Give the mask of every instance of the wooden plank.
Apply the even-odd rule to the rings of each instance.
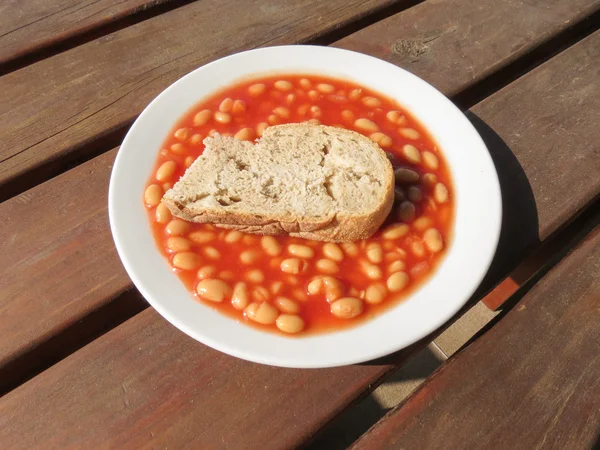
[[[100,27],[104,27],[116,21],[125,19],[143,11],[148,11],[158,5],[169,3],[181,3],[176,0],[125,0],[118,2],[110,0],[86,0],[82,1],[66,0],[28,0],[27,2],[19,1],[9,1],[0,3],[0,67],[8,62],[72,38]]]
[[[402,13],[388,18],[360,32],[341,40],[333,45],[371,54],[404,68],[429,81],[448,96],[454,97],[527,54],[599,11],[600,0],[575,0],[568,2],[557,0],[536,0],[518,1],[506,0],[490,2],[455,0],[428,0]]]
[[[3,195],[7,196],[23,190],[6,183],[36,168],[34,178],[29,173],[22,182],[28,187],[39,178],[46,178],[81,155],[71,153],[85,146],[83,153],[93,151],[90,142],[126,127],[159,92],[186,73],[217,58],[239,51],[259,46],[297,43],[312,39],[380,9],[402,3],[408,0],[289,0],[274,2],[267,0],[252,2],[199,0],[8,74],[0,79],[0,143],[0,184]],[[57,161],[69,153],[71,157]]]
[[[470,449],[488,448],[501,449],[528,448],[597,448],[600,419],[600,327],[600,310],[598,302],[600,293],[600,227],[595,233],[547,275],[497,324],[432,375],[419,390],[367,432],[352,448],[358,449],[416,448],[439,449],[453,448]]]
[[[40,438],[59,446],[102,443],[106,445],[160,445],[209,447],[245,445],[249,448],[283,447],[304,442],[345,407],[377,384],[378,380],[407,358],[418,346],[372,364],[325,370],[294,370],[271,368],[240,361],[208,349],[175,330],[149,308],[0,399],[0,417],[9,418],[11,427],[0,427],[0,441],[32,445]],[[520,188],[503,185],[506,202],[521,205],[521,198],[535,199],[536,210],[523,210],[525,219],[534,214],[535,234],[524,233],[523,223],[508,216],[503,245],[514,247],[497,255],[495,276],[518,262],[539,237],[551,234],[561,224],[557,219],[588,203],[598,191],[598,179],[589,177],[590,170],[597,166],[597,152],[594,142],[600,110],[595,94],[600,82],[595,65],[600,49],[600,33],[596,33],[538,68],[474,108],[491,129],[502,129],[506,123],[516,125],[514,118],[519,117],[531,130],[524,133],[507,132],[503,137],[506,144],[499,146],[496,137],[485,134],[504,181],[511,180]],[[550,201],[565,193],[562,183],[570,176],[575,187],[581,174],[596,188],[568,191],[572,204]],[[578,148],[578,157],[571,160],[573,171],[558,166],[572,147]],[[551,166],[560,167],[565,179],[556,183],[547,172]],[[56,411],[60,414],[63,425],[59,431],[54,425]],[[488,289],[495,280],[489,278],[482,290]],[[528,178],[527,190],[523,191],[524,172]],[[534,240],[530,242],[520,237],[522,233]],[[545,193],[536,199],[531,192]],[[217,418],[213,411],[224,411]],[[566,121],[570,128],[559,127]]]
[[[256,3],[199,1],[89,43],[0,78],[0,92],[8,93],[0,104],[0,142],[6,143],[0,150],[0,185],[5,198],[34,185],[37,180],[50,178],[75,159],[92,150],[91,142],[126,127],[150,100],[170,83],[191,70],[223,55],[252,47],[307,41],[379,7],[403,2],[388,0],[318,2],[310,0],[273,3],[265,0]],[[559,34],[599,8],[600,0],[575,0],[567,4],[559,0],[531,1],[504,0],[491,3],[471,1],[426,2],[378,24],[343,41],[338,45],[378,56],[404,66],[433,83],[449,95],[462,91],[477,81],[536,48],[553,36]],[[429,50],[413,57],[393,50],[402,39],[418,39],[420,35],[438,37],[423,44]],[[38,111],[44,111],[44,120],[38,120]],[[35,168],[35,175],[23,176]]]

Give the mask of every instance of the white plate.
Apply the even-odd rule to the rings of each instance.
[[[233,55],[201,67],[174,83],[149,104],[130,129],[118,153],[112,172],[109,193],[109,213],[112,232],[119,255],[134,284],[151,305],[172,324],[190,336],[207,345],[236,357],[272,365],[303,368],[328,367],[361,362],[383,356],[408,346],[432,332],[452,317],[471,296],[488,270],[498,242],[501,223],[501,197],[498,179],[492,160],[482,140],[466,117],[445,97],[429,84],[408,72],[381,60],[354,52],[327,47],[299,46],[282,46],[254,50]],[[292,338],[258,330],[230,318],[193,299],[158,250],[150,230],[142,200],[144,188],[162,143],[177,119],[207,95],[240,79],[272,73],[313,73],[348,79],[378,91],[396,100],[420,121],[439,145],[449,164],[454,183],[453,192],[456,209],[453,239],[448,253],[432,277],[409,298],[372,320],[342,331]]]

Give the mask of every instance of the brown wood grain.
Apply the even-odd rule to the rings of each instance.
[[[492,328],[434,373],[417,392],[387,415],[354,445],[353,449],[423,448],[432,449],[460,448],[465,450],[486,448],[503,449],[528,448],[595,449],[600,442],[600,320],[600,228],[548,274],[504,317]]]
[[[112,0],[86,0],[82,1],[68,0],[34,0],[20,1],[5,1],[0,3],[0,67],[4,63],[49,46],[118,20],[152,8],[157,5],[171,2],[171,0],[123,0],[116,2]]]
[[[127,126],[157,94],[186,73],[215,59],[238,51],[261,46],[299,43],[318,37],[371,12],[407,0],[290,0],[280,1],[260,0],[252,2],[199,0],[28,66],[0,78],[0,139],[0,186],[6,191],[5,183],[36,168],[38,176],[57,164],[61,167],[80,155],[71,154],[77,149],[90,150],[90,142]],[[72,158],[60,159],[70,153]]]
[[[90,445],[123,446],[156,446],[218,448],[282,448],[305,442],[338,413],[377,384],[379,380],[415,351],[414,347],[390,358],[370,364],[323,370],[295,370],[266,367],[244,362],[208,349],[177,331],[151,309],[147,309],[0,399],[0,441],[28,448],[43,443],[57,447]],[[472,109],[490,128],[504,130],[504,144],[482,129],[503,180],[504,201],[523,209],[517,213],[509,208],[503,236],[505,241],[496,258],[494,277],[484,284],[484,291],[522,257],[538,238],[547,236],[598,193],[598,179],[588,176],[598,162],[594,138],[600,111],[593,93],[597,92],[599,80],[595,65],[600,47],[600,33],[596,33],[528,74]],[[571,177],[574,187],[582,174],[595,187],[569,190],[569,204],[554,201],[564,194],[563,184]],[[571,169],[548,173],[550,168],[564,162],[568,155]],[[519,117],[530,130],[520,129],[514,117]],[[57,414],[61,419],[61,427],[55,427]],[[578,148],[577,159],[568,150]],[[539,222],[521,222],[539,216]],[[534,199],[533,192],[546,194]]]
[[[402,0],[357,1],[333,0],[325,3],[312,0],[277,2],[243,2],[202,0],[119,31],[0,78],[0,143],[0,185],[9,196],[33,184],[29,171],[36,169],[34,178],[48,178],[75,159],[90,151],[90,143],[128,125],[151,99],[172,82],[191,70],[223,55],[252,47],[307,41],[379,7],[395,3],[402,4]],[[491,3],[474,1],[425,2],[377,25],[344,40],[340,45],[386,59],[406,67],[452,95],[527,53],[598,9],[599,0],[545,1],[504,0]],[[420,39],[424,36],[435,36],[424,44],[429,50],[412,58],[392,49],[400,39]]]
[[[375,55],[412,72],[428,81],[432,80],[435,86],[447,95],[453,97],[495,72],[510,64],[519,58],[600,9],[600,0],[575,0],[567,2],[559,0],[534,0],[520,1],[506,0],[490,2],[455,0],[428,0],[402,13],[385,19],[362,31],[349,36],[333,45]]]

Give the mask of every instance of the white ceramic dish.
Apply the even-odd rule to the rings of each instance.
[[[254,50],[229,56],[199,68],[174,83],[149,104],[130,129],[118,153],[111,176],[109,194],[110,225],[119,255],[134,284],[154,308],[177,328],[201,342],[223,352],[248,360],[272,365],[303,368],[328,367],[361,362],[383,356],[405,347],[426,336],[452,317],[472,295],[490,266],[498,242],[501,224],[501,195],[497,175],[491,158],[481,138],[467,119],[446,97],[421,79],[389,63],[358,53],[327,47],[299,46],[283,46]],[[193,299],[159,252],[150,231],[142,199],[145,185],[163,141],[177,119],[207,95],[241,79],[271,73],[314,73],[349,79],[394,98],[418,119],[437,142],[445,156],[453,177],[456,209],[454,234],[450,249],[432,277],[410,297],[378,317],[343,331],[292,338],[258,330],[236,321]]]

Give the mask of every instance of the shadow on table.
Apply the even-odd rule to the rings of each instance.
[[[494,162],[499,179],[501,189],[503,213],[501,231],[498,247],[490,268],[479,287],[461,311],[440,329],[409,347],[387,356],[363,364],[372,365],[405,364],[411,358],[431,358],[435,356],[426,347],[431,341],[469,309],[487,293],[523,259],[528,252],[540,243],[538,231],[539,227],[537,209],[533,192],[530,184],[524,171],[515,155],[500,137],[489,126],[473,113],[467,111],[466,115],[482,137]],[[383,408],[373,397],[369,396],[354,408],[350,408],[330,425],[308,448],[316,448],[326,444],[326,448],[345,448],[334,444],[337,438],[342,445],[347,445],[367,430],[391,408]],[[400,383],[427,377],[431,372],[431,365],[416,364],[399,369],[385,383]],[[423,369],[421,373],[415,373],[411,366]]]

